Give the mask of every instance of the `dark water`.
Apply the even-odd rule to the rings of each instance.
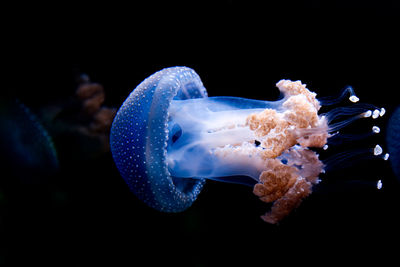
[[[285,5],[266,7],[239,4],[232,0],[220,5],[200,4],[185,8],[178,4],[154,10],[152,6],[138,6],[131,9],[69,8],[74,15],[67,15],[35,16],[10,31],[2,62],[2,94],[19,99],[35,113],[50,105],[60,105],[73,96],[77,86],[76,75],[86,72],[93,82],[103,84],[106,96],[104,105],[117,108],[137,85],[145,78],[164,67],[184,65],[193,68],[200,76],[210,96],[224,95],[260,99],[275,99],[279,96],[273,85],[282,78],[300,80],[322,96],[338,93],[346,85],[351,84],[362,101],[385,107],[388,114],[377,123],[383,132],[390,113],[399,102],[396,96],[399,54],[392,3],[383,3],[376,8],[372,2],[360,9],[357,3],[346,9],[333,9],[316,1],[286,9]],[[58,141],[57,145],[60,163],[59,171],[37,184],[15,181],[15,173],[2,173],[0,187],[0,264],[13,266],[26,262],[44,265],[90,266],[105,262],[114,266],[137,265],[144,260],[148,266],[161,259],[165,264],[178,263],[188,266],[209,266],[241,262],[251,265],[267,265],[274,261],[315,262],[318,255],[329,261],[368,262],[395,259],[390,247],[399,239],[399,186],[388,162],[370,161],[321,176],[322,182],[297,210],[278,225],[268,225],[259,218],[268,208],[256,198],[248,187],[209,181],[194,205],[184,213],[164,214],[150,209],[135,198],[119,175],[109,152],[86,158],[79,157],[89,146],[86,142]],[[385,151],[384,137],[360,141],[361,146],[374,146],[378,141]],[[383,188],[377,191],[375,184],[378,179],[383,180]],[[154,25],[149,24],[153,17],[159,18]],[[186,12],[177,12],[177,6]]]

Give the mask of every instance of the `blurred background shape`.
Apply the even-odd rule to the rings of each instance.
[[[390,160],[393,172],[397,177],[397,179],[400,179],[400,154],[399,156],[400,150],[400,107],[397,107],[392,114],[387,127],[387,134],[386,138],[388,148],[390,155]]]
[[[2,98],[0,101],[0,142],[1,160],[3,168],[3,173],[8,174],[2,177],[5,179],[16,177],[19,181],[26,183],[35,183],[45,179],[56,172],[59,166],[59,162],[56,150],[52,138],[49,134],[36,115],[31,112],[30,109],[17,99]]]
[[[52,103],[40,109],[40,116],[44,124],[49,130],[50,134],[54,137],[54,141],[62,159],[73,162],[81,160],[89,160],[97,158],[109,152],[109,135],[111,124],[117,109],[104,106],[105,96],[105,91],[102,85],[98,83],[91,82],[88,75],[84,74],[80,74],[77,79],[78,84],[75,95],[71,96],[63,101]]]

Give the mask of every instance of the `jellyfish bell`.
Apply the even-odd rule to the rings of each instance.
[[[2,162],[7,176],[12,176],[17,178],[19,182],[28,183],[40,183],[57,171],[59,165],[57,153],[51,137],[39,120],[23,103],[16,99],[4,98],[0,102],[0,148],[2,152]]]
[[[333,163],[321,161],[318,154],[313,148],[327,149],[330,137],[339,136],[336,132],[359,118],[380,116],[380,112],[368,105],[334,109],[322,115],[318,114],[322,104],[333,104],[337,99],[325,99],[321,101],[299,81],[281,80],[276,85],[284,97],[277,101],[266,101],[232,97],[208,97],[199,77],[193,70],[185,67],[174,67],[159,71],[140,84],[130,95],[117,113],[111,129],[111,150],[118,169],[134,193],[148,205],[159,210],[176,212],[188,208],[197,197],[205,179],[249,185],[253,187],[253,193],[263,201],[272,204],[271,210],[261,217],[268,223],[277,223],[299,205],[303,199],[311,193],[313,185],[320,182],[319,176]],[[347,88],[339,100],[350,91],[350,101],[358,103],[358,98]]]
[[[204,179],[174,179],[169,172],[166,160],[166,148],[168,140],[168,109],[173,99],[187,99],[207,97],[207,92],[197,74],[191,69],[184,67],[180,68],[170,68],[159,71],[145,80],[130,94],[116,114],[111,128],[110,141],[111,149],[114,160],[119,171],[133,192],[149,206],[158,210],[168,212],[179,212],[189,207],[197,197],[204,183]]]

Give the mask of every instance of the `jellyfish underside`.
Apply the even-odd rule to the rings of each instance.
[[[169,109],[169,136],[167,150],[167,161],[170,172],[173,178],[196,177],[243,184],[254,185],[263,169],[262,162],[256,158],[252,158],[250,154],[236,154],[240,157],[221,157],[216,153],[219,148],[240,146],[243,142],[253,142],[254,145],[258,144],[253,132],[246,124],[246,119],[250,114],[261,112],[266,108],[277,105],[273,102],[269,102],[231,97],[211,97],[183,100],[173,100]]]
[[[253,193],[265,202],[274,202],[270,212],[261,217],[267,222],[276,223],[289,214],[291,210],[298,206],[304,197],[310,194],[313,186],[319,182],[319,175],[326,167],[311,148],[321,148],[325,146],[332,132],[341,128],[358,118],[365,117],[368,105],[360,107],[334,109],[329,114],[317,115],[321,104],[315,99],[316,94],[311,92],[300,82],[282,80],[276,85],[284,95],[282,99],[273,102],[231,97],[213,97],[172,101],[169,108],[167,153],[166,158],[169,172],[174,180],[189,178],[204,178],[254,186]],[[342,116],[357,114],[355,116],[328,126],[328,122]]]

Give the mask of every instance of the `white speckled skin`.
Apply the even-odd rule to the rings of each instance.
[[[189,208],[201,190],[205,179],[185,179],[173,180],[168,170],[165,158],[168,138],[168,109],[173,99],[181,99],[207,97],[207,93],[199,77],[192,69],[185,67],[173,67],[164,69],[152,75],[141,83],[129,96],[118,111],[111,128],[110,142],[113,158],[120,173],[136,196],[151,207],[164,212],[179,212]]]

